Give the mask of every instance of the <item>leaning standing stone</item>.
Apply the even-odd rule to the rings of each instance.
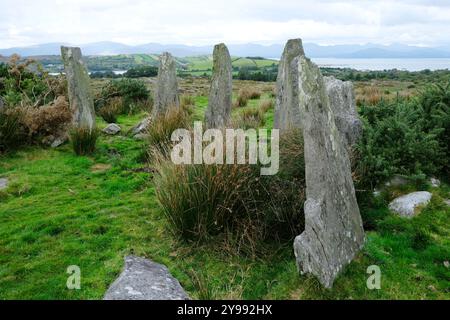
[[[297,63],[300,56],[304,56],[304,52],[301,39],[292,39],[287,42],[278,67],[277,86],[277,95],[274,119],[274,128],[280,129],[299,128],[301,127],[301,118],[299,106],[299,93],[298,80],[299,76]]]
[[[205,115],[206,119],[206,123],[209,128],[218,128],[225,127],[228,123],[230,119],[232,103],[232,66],[230,54],[225,44],[221,43],[214,47],[213,58],[213,63],[212,80],[210,90],[208,108]]]
[[[349,158],[343,141],[335,123],[335,117],[332,110],[323,78],[318,67],[307,58],[303,56],[298,58],[299,86],[299,98],[302,117],[302,126],[304,139],[306,184],[305,221],[305,231],[295,239],[294,250],[299,270],[303,273],[313,273],[325,287],[330,288],[339,273],[355,256],[363,246],[365,237],[352,179]]]
[[[362,123],[357,113],[352,81],[348,81],[344,82],[333,77],[324,77],[326,87],[332,110],[335,116],[336,125],[344,140],[347,146],[352,147],[358,140],[362,133]]]
[[[164,114],[170,107],[179,107],[178,85],[177,80],[176,69],[176,65],[174,60],[170,53],[164,52],[160,58],[160,63],[158,73],[156,88],[155,100],[153,112],[153,116],[157,117]]]
[[[75,127],[86,129],[93,130],[95,126],[95,116],[94,105],[90,90],[90,79],[86,68],[82,60],[82,56],[80,48],[74,47],[67,47],[61,46],[61,54],[64,64],[67,81],[70,106],[73,114],[73,123]]]

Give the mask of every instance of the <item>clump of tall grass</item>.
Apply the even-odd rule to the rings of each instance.
[[[259,99],[261,97],[261,93],[259,90],[252,88],[246,87],[239,89],[238,95],[236,101],[234,105],[236,107],[243,107],[247,106],[249,100],[255,99]]]
[[[303,205],[305,197],[304,179],[299,175],[295,178],[292,173],[297,174],[297,170],[285,168],[283,175],[267,176],[260,176],[260,165],[217,164],[211,165],[202,164],[196,165],[176,165],[171,162],[167,155],[156,150],[153,157],[156,173],[155,178],[156,194],[173,234],[184,240],[203,242],[216,238],[222,241],[224,249],[239,252],[255,254],[268,241],[290,241],[303,229]],[[301,146],[296,149],[290,146],[282,156],[290,159],[297,166],[301,166],[303,155],[297,150],[302,150]],[[299,141],[291,140],[281,145],[289,145]],[[280,161],[288,165],[292,162]]]
[[[259,108],[263,113],[267,113],[266,112],[274,107],[274,101],[271,99],[264,99],[266,100],[262,100],[259,105]]]
[[[261,127],[264,126],[265,122],[265,114],[262,109],[251,108],[247,109],[243,109],[238,118],[234,121],[234,125],[236,128],[247,129],[254,128],[256,129]]]
[[[24,113],[22,108],[18,107],[13,108],[11,107],[4,107],[0,109],[0,152],[3,152],[7,150],[16,148],[23,143],[26,139],[27,135],[24,126],[22,125],[23,121]]]
[[[122,97],[111,97],[113,98],[109,99],[108,103],[99,108],[97,113],[108,123],[115,123],[117,120],[117,116],[123,113],[123,110],[124,102]]]
[[[74,151],[76,155],[87,155],[91,154],[95,151],[96,147],[96,143],[99,135],[98,129],[92,129],[81,127],[79,128],[72,128],[70,135],[71,140]]]
[[[162,115],[152,120],[152,124],[148,130],[148,143],[150,147],[155,148],[162,150],[167,146],[171,144],[171,136],[173,132],[177,129],[183,128],[187,128],[190,126],[188,106],[183,104],[179,107],[171,107]]]

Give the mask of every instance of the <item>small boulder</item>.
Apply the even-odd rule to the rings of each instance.
[[[104,300],[188,300],[190,299],[178,281],[173,277],[165,266],[158,264],[146,259],[134,256],[127,256],[125,259],[125,266],[124,270],[118,278],[110,287],[104,296]]]
[[[131,129],[131,133],[134,137],[135,136],[139,134],[145,134],[151,123],[151,117],[147,117],[140,122],[134,127]]]
[[[136,134],[134,137],[134,139],[142,141],[146,140],[149,136],[148,134],[140,133],[141,134]]]
[[[8,179],[4,178],[0,178],[0,190],[3,190],[7,188],[8,184]]]
[[[120,126],[114,123],[112,123],[110,124],[102,130],[102,132],[110,135],[114,135],[118,134],[121,130]]]
[[[448,206],[450,206],[450,199],[444,199],[444,203]]]
[[[56,148],[62,145],[69,140],[69,138],[67,134],[63,134],[56,137],[53,141],[50,146],[53,148]]]
[[[432,178],[431,176],[430,181],[431,186],[436,188],[440,186],[441,184],[440,180],[433,177]]]
[[[385,186],[390,187],[390,186],[395,187],[403,186],[408,184],[410,181],[409,179],[400,175],[394,175],[389,181],[385,183]]]
[[[401,216],[406,217],[411,217],[417,214],[416,208],[419,206],[428,204],[431,199],[432,195],[431,193],[423,191],[418,192],[414,192],[397,198],[392,201],[389,205],[389,209],[397,213]]]

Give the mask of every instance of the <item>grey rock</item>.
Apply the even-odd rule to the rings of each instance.
[[[2,99],[2,97],[0,97],[0,112],[2,108],[3,110],[4,106],[4,103]]]
[[[221,43],[214,47],[213,58],[213,67],[211,84],[210,88],[208,109],[206,111],[205,115],[207,128],[223,128],[229,123],[230,119],[232,104],[232,66],[230,54],[225,44]]]
[[[299,128],[301,127],[301,115],[299,107],[299,87],[298,58],[304,56],[304,52],[301,39],[292,39],[287,42],[278,67],[278,72],[276,88],[277,94],[274,118],[274,128],[280,129]]]
[[[441,184],[440,180],[433,177],[432,178],[431,176],[430,181],[431,186],[436,188],[440,186]]]
[[[385,183],[385,186],[390,187],[390,186],[395,187],[403,186],[409,184],[411,181],[407,178],[400,175],[394,175],[390,180]]]
[[[135,136],[139,134],[145,134],[150,126],[152,121],[152,118],[150,117],[146,117],[135,126],[131,129],[131,133],[134,137]]]
[[[133,138],[137,140],[141,140],[142,141],[148,139],[149,135],[147,134],[142,133],[134,135],[134,137]]]
[[[61,135],[57,137],[56,137],[50,145],[52,148],[56,148],[62,145],[69,140],[68,135],[66,134],[62,135]]]
[[[158,264],[146,259],[134,256],[127,256],[125,259],[125,266],[123,271],[115,282],[109,288],[104,296],[104,300],[189,300],[189,297],[183,289],[178,281],[173,277],[165,266]]]
[[[103,132],[110,135],[114,135],[118,134],[121,130],[121,127],[118,125],[114,123],[112,123],[110,124],[101,131]]]
[[[418,206],[422,206],[428,204],[432,197],[431,193],[423,191],[415,192],[397,198],[392,201],[389,205],[389,209],[393,211],[401,216],[406,217],[411,217],[419,213],[417,209]]]
[[[8,183],[9,183],[8,179],[4,178],[0,178],[0,190],[3,190],[7,188],[8,187]]]
[[[444,203],[448,206],[450,206],[450,199],[444,199]]]
[[[156,85],[155,102],[153,108],[153,116],[156,117],[163,115],[169,108],[174,107],[179,107],[178,85],[176,73],[176,64],[173,58],[170,53],[164,52],[160,58],[160,63],[158,71],[157,83]]]
[[[91,131],[95,128],[95,117],[94,104],[91,93],[89,75],[87,69],[82,60],[82,56],[80,48],[74,47],[67,47],[61,46],[61,55],[64,65],[68,86],[68,90],[70,106],[73,113],[73,123],[75,127],[87,129]]]
[[[355,101],[353,85],[351,81],[344,82],[333,77],[324,77],[327,92],[335,118],[336,125],[344,140],[347,146],[348,147],[352,147],[359,139],[362,133],[362,122],[359,118],[356,107],[356,101]]]
[[[294,251],[298,268],[301,273],[311,273],[316,276],[323,285],[328,288],[332,287],[334,280],[347,264],[349,264],[365,243],[365,236],[352,179],[349,156],[336,124],[333,111],[328,96],[324,80],[318,67],[307,58],[302,56],[298,58],[299,88],[299,96],[304,143],[305,157],[306,188],[305,217],[305,231],[294,240]]]

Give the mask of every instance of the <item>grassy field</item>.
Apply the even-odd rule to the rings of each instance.
[[[29,147],[0,158],[0,177],[6,177],[11,181],[7,190],[0,193],[0,299],[101,299],[109,285],[120,273],[125,255],[134,254],[165,264],[193,298],[200,299],[450,299],[450,270],[447,265],[450,258],[450,209],[442,200],[450,197],[450,187],[444,183],[439,188],[423,187],[433,193],[433,199],[420,215],[410,220],[396,217],[387,210],[387,201],[394,196],[410,191],[410,187],[388,190],[370,207],[361,206],[363,218],[372,221],[364,249],[337,280],[332,290],[323,289],[313,277],[301,276],[297,273],[291,242],[281,246],[268,247],[262,255],[255,257],[240,256],[224,250],[213,242],[202,246],[176,241],[167,228],[167,224],[156,199],[151,170],[141,161],[144,148],[143,143],[129,137],[126,132],[146,114],[139,114],[131,116],[120,116],[118,120],[123,133],[114,137],[101,135],[96,153],[88,157],[76,157],[68,144],[56,149]],[[369,290],[366,285],[367,267],[377,264],[381,269],[381,290]],[[81,290],[66,289],[67,269],[71,264],[81,267]],[[193,119],[202,120],[208,102],[207,97],[198,94]],[[267,91],[260,99],[250,101],[246,108],[258,108],[261,99],[270,99]],[[273,123],[273,109],[269,109],[265,115],[265,126],[271,128]],[[237,117],[244,108],[235,108],[232,116]],[[99,119],[98,126],[102,128],[107,124]],[[201,92],[205,89],[200,85],[194,92]],[[426,230],[427,237],[423,237],[419,230]],[[186,88],[193,84],[181,83]],[[268,88],[266,84],[260,84],[261,88]]]

